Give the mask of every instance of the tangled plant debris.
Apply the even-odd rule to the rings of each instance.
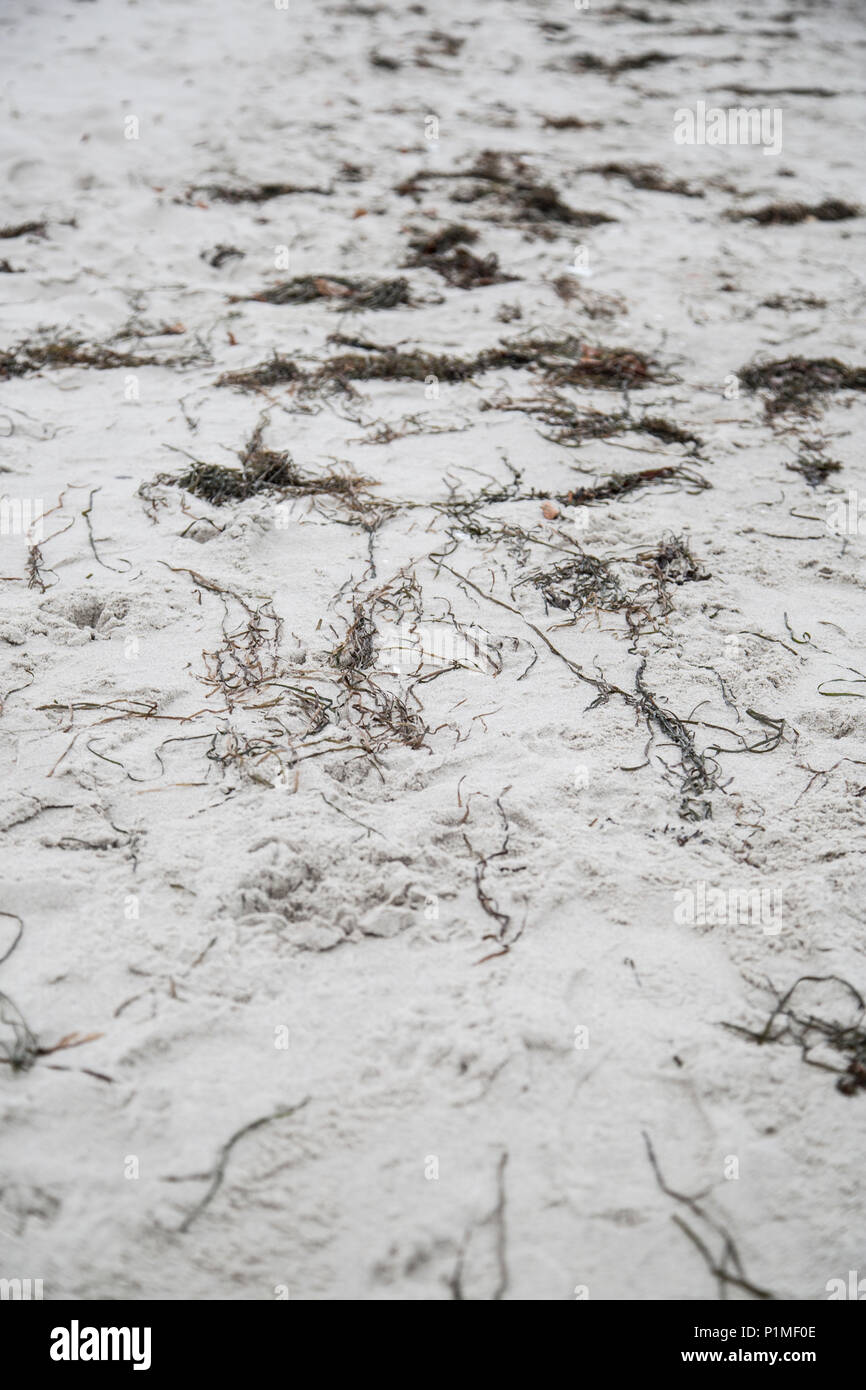
[[[308,372],[291,360],[277,354],[270,360],[243,371],[224,374],[216,384],[249,390],[281,383],[297,383],[305,392],[347,388],[353,380],[392,380],[462,382],[492,371],[510,368],[534,368],[544,372],[548,380],[556,384],[584,385],[616,390],[660,380],[657,365],[638,351],[591,346],[576,338],[537,338],[529,335],[480,352],[470,358],[372,345],[365,351],[336,355]]]
[[[751,220],[760,225],[794,225],[810,220],[826,222],[833,222],[851,219],[861,215],[861,210],[856,206],[839,199],[825,199],[822,203],[812,205],[800,202],[782,203],[772,203],[756,210],[734,210],[726,214],[731,221]]]
[[[29,221],[17,224],[12,224],[0,227],[0,239],[12,239],[31,235],[43,237],[47,236],[47,221]]]
[[[589,120],[576,116],[543,116],[542,123],[544,128],[558,130],[589,129],[597,129],[602,128],[603,122],[595,120]]]
[[[837,1074],[836,1088],[844,1095],[851,1096],[866,1088],[866,1027],[864,1021],[866,1002],[860,992],[846,980],[834,975],[823,976],[803,975],[779,998],[762,1029],[756,1030],[729,1023],[724,1026],[760,1045],[791,1042],[800,1048],[802,1060],[809,1065]],[[838,1054],[841,1065],[836,1064],[832,1054]],[[831,1008],[835,1014],[826,1016]]]
[[[185,201],[190,202],[196,201],[196,194],[203,194],[212,200],[235,204],[246,203],[260,204],[280,197],[301,194],[331,195],[333,189],[314,186],[306,186],[277,182],[268,182],[259,184],[245,186],[241,185],[219,184],[194,185],[187,190]]]
[[[687,446],[690,453],[696,455],[703,442],[700,436],[663,417],[647,415],[634,418],[626,408],[614,413],[579,407],[559,392],[551,391],[547,394],[532,398],[516,399],[505,396],[483,402],[481,409],[520,412],[540,421],[546,428],[539,431],[541,437],[570,448],[578,448],[588,440],[607,439],[626,433],[645,434],[666,444],[678,443]]]
[[[103,370],[160,365],[160,359],[152,356],[119,352],[102,345],[89,345],[79,336],[53,337],[46,335],[39,339],[22,341],[12,348],[0,351],[0,378],[24,377],[44,370],[71,367],[82,367]]]
[[[335,307],[344,310],[382,310],[412,304],[409,282],[404,278],[385,280],[357,281],[338,276],[309,275],[292,279],[248,296],[231,296],[231,302],[250,301],[267,303],[272,305],[305,304],[321,299],[332,301]]]
[[[686,540],[681,536],[674,536],[664,540],[657,550],[645,552],[638,556],[640,562],[649,566],[653,572],[662,582],[680,585],[689,582],[705,581],[711,578],[709,572],[705,570],[695,558]]]
[[[548,379],[555,385],[581,385],[616,390],[654,380],[655,365],[640,353],[620,348],[612,349],[583,345],[579,355],[575,360],[562,365],[553,365],[547,370]]]
[[[797,461],[786,465],[789,470],[800,474],[813,489],[822,485],[830,486],[829,481],[831,476],[841,471],[842,466],[839,461],[825,456],[823,440],[812,441],[801,440]]]
[[[233,246],[219,244],[211,250],[205,250],[200,253],[200,258],[213,268],[218,269],[224,264],[233,259],[244,259],[245,253],[238,248]]]
[[[618,59],[609,60],[588,52],[581,52],[569,56],[568,63],[570,70],[577,73],[596,72],[614,77],[624,72],[641,70],[675,61],[675,55],[654,50],[642,54],[625,56]]]
[[[623,590],[617,577],[609,563],[589,553],[583,552],[573,558],[566,560],[547,570],[536,570],[517,583],[529,584],[538,589],[546,604],[551,608],[568,611],[576,615],[587,609],[615,612],[630,605],[631,599]]]
[[[670,179],[660,166],[612,161],[602,164],[587,166],[582,172],[599,174],[606,178],[622,178],[638,190],[663,192],[694,198],[704,198],[704,192],[682,179]]]
[[[610,500],[623,497],[648,485],[669,482],[685,483],[689,491],[698,492],[710,487],[709,482],[698,473],[678,465],[669,465],[660,467],[643,469],[630,474],[612,473],[606,481],[595,486],[573,489],[555,499],[569,505],[586,505],[594,502]]]
[[[810,294],[792,294],[788,295],[776,294],[761,300],[761,306],[778,311],[789,312],[804,309],[827,308],[827,300]]]
[[[478,232],[461,224],[453,224],[431,234],[415,234],[410,240],[411,257],[406,262],[407,267],[422,267],[434,270],[452,286],[465,289],[512,281],[518,278],[500,272],[498,256],[492,253],[482,258],[467,249],[468,244],[474,244],[478,238]]]
[[[430,182],[441,180],[458,180],[458,188],[452,195],[453,202],[465,205],[489,202],[520,224],[558,223],[575,227],[593,227],[617,220],[606,214],[575,209],[565,203],[552,185],[541,182],[537,175],[520,155],[488,150],[483,152],[467,170],[447,171],[423,169],[401,183],[396,190],[402,196],[419,195]]]
[[[843,390],[861,392],[866,390],[866,367],[851,367],[834,358],[809,359],[801,356],[745,366],[738,374],[740,382],[749,392],[762,392],[765,397],[765,412],[769,419],[785,413],[815,415],[816,405],[830,395]]]
[[[349,471],[316,475],[304,474],[293,462],[288,452],[264,448],[262,437],[269,420],[265,416],[258,424],[243,451],[239,454],[240,468],[230,467],[193,460],[191,467],[181,474],[159,474],[150,485],[143,485],[140,494],[151,502],[154,487],[175,486],[218,507],[269,492],[285,496],[308,496],[323,494],[354,499],[369,482]]]

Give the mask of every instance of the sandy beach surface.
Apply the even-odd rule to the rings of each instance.
[[[866,1047],[864,957],[866,378],[862,129],[866,16],[858,4],[524,3],[350,4],[224,0],[22,2],[0,16],[3,211],[0,217],[0,750],[0,1278],[42,1278],[45,1299],[569,1300],[818,1299],[863,1262]],[[741,140],[726,113],[741,106],[764,114]]]

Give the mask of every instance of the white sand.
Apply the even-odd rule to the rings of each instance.
[[[673,1216],[684,1218],[715,1260],[779,1298],[822,1298],[862,1257],[864,1099],[802,1061],[797,1045],[758,1046],[722,1025],[761,1029],[778,995],[804,974],[839,976],[866,990],[862,947],[864,537],[833,535],[825,523],[827,491],[788,469],[800,431],[843,465],[830,482],[865,489],[861,439],[866,405],[836,393],[815,421],[766,421],[760,396],[726,399],[724,382],[759,354],[864,361],[863,220],[762,227],[723,217],[729,209],[862,194],[863,18],[856,5],[646,5],[660,22],[564,3],[352,6],[235,1],[27,4],[5,11],[1,31],[4,224],[47,219],[47,235],[0,240],[1,349],[48,330],[192,365],[99,371],[75,366],[0,382],[3,488],[9,499],[43,499],[43,585],[28,587],[22,536],[2,536],[3,909],[25,924],[18,948],[0,966],[0,985],[44,1051],[0,1075],[0,1277],[42,1277],[46,1298],[718,1299],[723,1286]],[[633,431],[576,450],[545,440],[528,414],[480,409],[484,403],[539,396],[539,372],[496,370],[430,396],[421,381],[361,382],[311,409],[279,385],[267,397],[215,386],[279,350],[308,367],[342,350],[329,333],[467,357],[524,331],[644,352],[665,378],[630,394],[630,410],[674,421],[704,440],[700,455]],[[265,443],[314,475],[348,464],[392,504],[371,537],[339,498],[219,506],[164,488],[155,521],[136,491],[160,472],[232,462],[266,411]],[[615,559],[629,593],[651,581],[636,557],[685,536],[710,579],[666,586],[631,640],[622,610],[577,615],[545,605],[538,587],[519,581],[563,558],[543,542]],[[554,222],[548,238],[488,219],[502,208],[489,199],[453,204],[464,182],[429,181],[414,200],[394,187],[419,169],[464,170],[486,148],[518,152],[567,204],[617,220],[585,231]],[[495,532],[475,539],[432,505],[522,473],[521,489],[562,492],[683,461],[710,489],[658,484],[547,520],[537,499],[483,506],[475,518]],[[673,111],[698,100],[731,106],[730,82],[765,89],[822,88],[838,96],[757,96],[782,109],[785,140],[778,156],[756,146],[677,146]],[[716,754],[717,782],[691,800],[710,804],[711,819],[683,819],[680,753],[619,694],[591,709],[597,691],[545,646],[633,697],[642,679],[661,706],[686,724],[698,751],[770,743],[771,752]],[[227,301],[298,275],[407,276],[423,306],[341,315],[331,300],[285,306]],[[428,269],[402,270],[411,230],[467,220],[516,281],[461,291]],[[204,678],[222,640],[223,601],[196,573],[259,609],[265,649],[279,652],[231,706]],[[389,676],[388,634],[412,611],[411,577],[422,631],[453,639],[458,668],[416,686],[406,670]],[[782,892],[782,918],[758,922],[676,920],[678,893]],[[354,599],[379,630],[359,697],[351,701],[329,654],[344,639]],[[641,190],[581,169],[610,161],[657,164],[704,190],[704,198]],[[676,60],[612,76],[569,73],[568,56],[658,52]],[[415,748],[374,720],[375,688],[405,700],[429,732]],[[192,185],[290,182],[334,191],[221,203]],[[800,1003],[823,1017],[849,1019],[842,986],[817,986]],[[294,691],[318,690],[332,722],[311,735]],[[620,392],[565,390],[577,405],[617,411]],[[380,444],[362,442],[414,415],[426,431]],[[668,1187],[699,1199],[702,1216],[664,1192],[648,1158],[647,1135]],[[580,115],[600,128],[555,130],[542,117]],[[115,339],[134,318],[173,335]],[[813,296],[826,306],[769,308],[772,295]],[[217,269],[200,258],[219,244],[245,252]],[[0,1047],[14,1047],[11,1003],[3,1004]],[[551,281],[570,274],[581,295],[567,303]],[[0,918],[0,955],[14,943],[14,917]],[[785,721],[781,740],[746,711]],[[230,599],[226,630],[243,625],[244,609]],[[425,118],[439,118],[439,143],[425,140]],[[466,41],[457,57],[431,31]],[[288,246],[289,270],[275,269],[275,247]]]

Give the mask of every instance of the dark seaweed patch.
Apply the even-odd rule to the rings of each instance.
[[[315,194],[328,197],[333,190],[314,186],[303,186],[286,183],[262,183],[255,185],[242,186],[215,184],[192,186],[187,192],[187,199],[191,201],[196,193],[203,193],[213,201],[219,201],[235,204],[247,202],[258,204],[283,196],[302,194]]]
[[[653,379],[653,365],[642,354],[626,349],[607,349],[584,345],[578,359],[564,365],[554,365],[548,369],[548,378],[555,386],[570,385],[591,386],[617,390],[632,386],[644,384]]]
[[[392,56],[373,51],[368,55],[371,66],[386,71],[396,71],[400,69],[401,65],[400,61]]]
[[[539,397],[524,399],[501,398],[483,403],[481,408],[521,412],[542,422],[546,429],[539,431],[542,437],[554,443],[575,448],[589,440],[610,438],[625,433],[644,433],[664,443],[678,443],[690,446],[690,451],[695,452],[702,444],[702,438],[670,421],[656,416],[632,417],[626,409],[614,413],[579,408],[564,396],[552,393]]]
[[[839,91],[817,87],[760,87],[744,84],[726,84],[715,85],[711,90],[722,90],[731,92],[737,95],[770,97],[774,96],[791,95],[824,98],[832,98],[839,95]]]
[[[12,239],[28,235],[47,236],[47,223],[43,221],[31,221],[18,224],[8,225],[0,228],[0,239]]]
[[[590,120],[575,116],[563,116],[559,117],[543,116],[542,123],[544,128],[558,130],[587,129],[600,129],[603,125],[602,121]]]
[[[478,231],[464,224],[449,224],[429,234],[416,233],[411,236],[409,244],[414,255],[421,262],[443,255],[457,246],[474,244],[478,239]]]
[[[357,281],[331,275],[297,277],[249,296],[232,296],[232,303],[241,300],[269,303],[274,305],[303,304],[321,299],[332,300],[336,306],[345,310],[383,310],[411,303],[409,282],[404,278],[376,281]]]
[[[710,486],[706,479],[677,465],[667,465],[662,467],[643,469],[631,474],[612,473],[605,482],[589,488],[572,489],[558,500],[570,505],[585,505],[599,501],[606,501],[625,496],[645,486],[668,481],[687,481],[694,491],[702,491]]]
[[[200,258],[212,267],[218,269],[229,260],[236,258],[243,258],[245,253],[235,247],[220,244],[210,250],[205,250],[200,253]]]
[[[251,389],[286,382],[298,382],[305,391],[347,389],[354,380],[401,380],[424,381],[430,378],[454,384],[498,369],[531,367],[544,370],[552,381],[611,389],[644,384],[657,379],[654,364],[637,352],[588,346],[576,338],[546,339],[526,337],[480,352],[471,358],[389,347],[336,355],[307,373],[290,360],[278,355],[250,369],[223,375],[216,384]]]
[[[646,433],[664,443],[678,443],[699,448],[703,443],[702,439],[691,431],[686,430],[672,422],[660,417],[650,416],[645,416],[634,424],[633,428],[640,432]]]
[[[787,312],[803,309],[826,308],[828,303],[825,299],[809,294],[798,294],[786,295],[776,294],[768,297],[761,301],[761,307]]]
[[[797,461],[786,466],[789,470],[799,473],[812,488],[827,484],[830,476],[841,471],[841,462],[824,456],[822,441],[805,441],[801,441]]]
[[[612,77],[627,71],[636,71],[668,63],[674,61],[675,55],[653,50],[642,54],[626,56],[613,60],[607,60],[589,52],[582,52],[571,55],[568,60],[568,66],[572,72],[599,72]]]
[[[751,392],[762,392],[765,396],[765,412],[770,417],[783,413],[814,414],[817,402],[840,390],[866,391],[866,367],[850,367],[836,359],[811,359],[794,357],[745,367],[738,374],[740,382]]]
[[[424,43],[415,49],[415,61],[418,66],[426,67],[435,66],[434,59],[439,58],[450,58],[457,57],[465,43],[464,39],[440,30],[434,30],[426,36]]]
[[[695,188],[685,180],[668,178],[663,169],[658,166],[645,164],[614,162],[586,167],[582,172],[599,174],[606,178],[623,178],[635,189],[661,192],[695,198],[701,198],[705,195],[702,190]]]
[[[730,221],[752,220],[759,225],[794,225],[810,220],[832,222],[850,219],[861,216],[861,209],[840,199],[826,199],[819,204],[812,205],[801,202],[776,202],[754,210],[734,210],[727,214]]]
[[[87,345],[81,338],[71,336],[55,339],[49,337],[21,342],[11,349],[0,351],[0,378],[24,377],[43,370],[77,366],[105,370],[160,365],[160,360],[156,357],[117,352],[101,345]]]
[[[239,455],[241,468],[229,467],[193,460],[191,467],[181,474],[160,474],[141,493],[149,499],[150,491],[154,486],[176,486],[216,506],[274,492],[286,496],[326,494],[354,498],[366,480],[348,472],[319,475],[304,474],[293,462],[288,452],[265,448],[262,441],[264,430],[268,422],[266,418],[259,422],[243,451]]]
[[[406,263],[407,267],[422,267],[434,270],[450,285],[466,290],[487,285],[512,281],[518,278],[504,274],[499,269],[498,257],[492,253],[484,257],[476,256],[465,244],[477,241],[477,232],[460,224],[452,224],[431,235],[418,234],[410,239],[411,256]]]
[[[680,585],[685,583],[710,580],[711,576],[697,561],[684,538],[680,536],[673,536],[663,541],[657,549],[641,554],[638,558],[641,563],[648,565],[660,581]]]
[[[270,359],[249,369],[226,373],[220,376],[217,382],[217,386],[233,386],[246,390],[254,390],[283,384],[296,383],[307,379],[307,375],[293,361],[282,355],[275,353]]]
[[[581,552],[577,557],[568,559],[548,570],[539,570],[528,576],[520,583],[530,583],[539,590],[546,606],[578,615],[587,609],[615,612],[630,606],[631,597],[623,591],[618,579],[608,562],[586,552]]]
[[[457,180],[465,185],[452,194],[452,201],[461,204],[471,204],[486,200],[504,209],[519,223],[540,223],[551,222],[580,227],[591,227],[616,220],[606,214],[575,209],[566,204],[553,186],[542,182],[521,156],[500,151],[484,151],[466,171],[446,171],[420,170],[397,186],[396,191],[403,196],[419,194],[427,183],[438,180]]]

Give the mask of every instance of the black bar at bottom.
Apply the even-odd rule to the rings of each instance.
[[[397,1323],[371,1326],[372,1306],[363,1304],[363,1326],[354,1324],[353,1311],[346,1303],[323,1305],[310,1302],[31,1302],[9,1300],[0,1303],[0,1327],[6,1359],[14,1355],[17,1374],[39,1371],[61,1382],[71,1376],[97,1377],[100,1371],[161,1378],[167,1373],[212,1373],[224,1380],[240,1371],[283,1368],[287,1376],[298,1373],[297,1354],[316,1364],[317,1318],[323,1316],[322,1359],[333,1375],[335,1348],[345,1347],[356,1374],[388,1361],[392,1334],[394,1352],[403,1345],[407,1330],[404,1311]],[[596,1302],[575,1300],[553,1323],[553,1335],[565,1334],[581,1367],[614,1374],[634,1372],[666,1374],[677,1368],[693,1375],[712,1367],[730,1371],[798,1366],[827,1376],[857,1365],[864,1327],[862,1313],[834,1302]],[[429,1375],[438,1362],[444,1375],[466,1368],[468,1349],[490,1369],[513,1342],[516,1327],[463,1324],[462,1319],[446,1328],[474,1333],[459,1355],[454,1343],[424,1344],[423,1370]],[[403,1355],[402,1378],[411,1373]],[[535,1355],[547,1350],[534,1340]]]

